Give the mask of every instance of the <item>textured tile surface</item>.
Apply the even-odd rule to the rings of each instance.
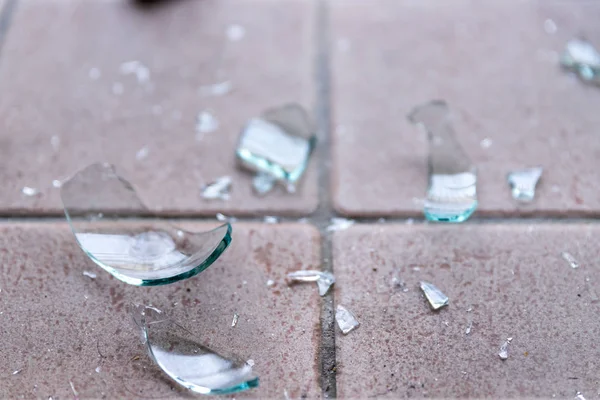
[[[197,277],[164,287],[142,288],[128,286],[110,277],[85,257],[64,224],[5,224],[0,227],[0,331],[3,357],[0,374],[0,398],[36,397],[71,398],[70,380],[82,398],[179,397],[187,394],[176,387],[151,363],[139,339],[139,335],[126,311],[128,302],[149,302],[166,311],[215,350],[231,351],[255,362],[255,369],[261,380],[261,388],[238,397],[281,398],[285,390],[293,397],[318,397],[317,358],[319,303],[317,289],[312,285],[286,286],[285,273],[302,268],[319,268],[319,234],[309,225],[235,225],[232,246],[216,263]],[[81,274],[85,270],[97,272],[97,278],[93,280]],[[233,313],[241,315],[235,328],[231,327]],[[274,287],[266,287],[269,279],[276,281]],[[187,225],[202,230],[206,225]]]
[[[598,389],[597,369],[600,365],[598,339],[600,328],[597,316],[600,310],[600,273],[598,236],[600,229],[599,225],[518,225],[443,226],[357,226],[334,236],[334,270],[337,278],[335,300],[355,313],[362,326],[346,336],[337,333],[337,382],[339,398],[364,398],[377,396],[392,398],[417,397],[451,398],[455,397],[492,398],[572,398],[578,390],[588,397],[596,397]],[[421,279],[437,285],[450,299],[450,305],[437,312],[432,311],[417,286]],[[498,357],[499,348],[508,337],[513,337],[508,359],[504,362]],[[574,270],[560,255],[566,250],[579,261],[580,267]],[[395,278],[406,283],[408,291],[404,292],[391,281]],[[465,332],[471,322],[473,327],[469,336]]]
[[[332,42],[333,116],[335,131],[333,135],[333,197],[337,211],[351,215],[422,214],[420,200],[424,197],[427,183],[426,136],[407,122],[406,115],[414,106],[433,99],[446,99],[453,113],[455,132],[479,170],[479,215],[585,215],[600,213],[600,194],[594,187],[600,180],[600,142],[596,139],[600,118],[595,105],[600,103],[600,90],[585,85],[559,68],[557,59],[567,40],[582,34],[600,46],[600,2],[492,1],[482,2],[455,0],[446,2],[382,0],[371,2],[333,0],[331,8]],[[537,200],[529,206],[519,206],[512,199],[505,178],[508,171],[541,164],[546,169],[538,187]],[[546,33],[544,23],[550,18],[558,28],[554,34]],[[479,142],[491,138],[492,146],[484,149]]]
[[[264,198],[253,196],[251,189],[251,175],[236,168],[234,153],[240,131],[246,121],[267,108],[295,100],[310,108],[313,103],[312,65],[313,61],[313,5],[305,1],[166,1],[147,8],[133,7],[134,1],[50,1],[21,1],[13,16],[11,28],[4,44],[0,64],[0,172],[3,187],[0,197],[0,212],[60,213],[60,201],[51,181],[63,179],[95,160],[112,162],[137,187],[150,208],[168,213],[211,214],[218,212],[242,214],[266,213],[306,214],[317,206],[316,171],[312,162],[297,193],[290,195],[280,189]],[[232,175],[234,182],[230,202],[206,201],[200,198],[200,186],[224,175]],[[219,120],[219,128],[197,141],[195,128],[197,114],[207,109]],[[120,70],[121,63],[137,60],[150,69],[149,82],[139,83],[134,75],[123,75]],[[205,96],[200,93],[201,86],[231,80],[232,92],[222,96]],[[20,193],[23,186],[38,188],[43,195],[28,199]],[[226,32],[235,25],[245,35],[236,41],[230,41]],[[139,161],[135,155],[146,146],[148,155]]]

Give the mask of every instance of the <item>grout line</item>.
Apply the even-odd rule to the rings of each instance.
[[[318,163],[319,203],[318,208],[308,220],[317,226],[321,233],[321,268],[325,271],[333,272],[331,235],[326,230],[331,217],[335,215],[332,205],[330,187],[330,163],[331,143],[330,138],[331,118],[330,101],[331,97],[329,51],[329,17],[328,0],[315,0],[316,16],[315,42],[316,54],[314,77],[316,88],[315,121],[317,126],[318,144],[318,157],[315,157]],[[320,385],[323,398],[337,398],[336,369],[336,359],[334,307],[334,289],[332,288],[321,300],[320,325],[320,342],[318,348],[318,358],[320,374]]]
[[[12,17],[16,8],[17,2],[19,0],[6,0],[6,1],[2,9],[0,9],[0,55],[2,50],[4,41],[10,27]]]

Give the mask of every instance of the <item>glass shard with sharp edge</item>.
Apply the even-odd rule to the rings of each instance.
[[[229,176],[224,176],[218,178],[214,181],[207,184],[202,187],[202,198],[212,200],[216,199],[225,200],[229,200],[230,196],[229,191],[231,187],[232,183],[232,178]]]
[[[562,252],[561,255],[564,260],[567,261],[572,268],[575,269],[579,267],[579,263],[577,261],[570,253],[566,252]]]
[[[142,331],[144,341],[152,360],[174,381],[195,393],[204,394],[226,394],[238,392],[257,387],[259,382],[250,365],[235,356],[223,356],[200,344],[191,332],[167,317],[165,313],[155,308],[141,305],[131,305],[131,311],[135,322]]]
[[[335,318],[338,325],[343,334],[346,334],[353,330],[357,328],[360,324],[352,312],[351,312],[341,305],[337,305],[336,309]]]
[[[227,223],[207,232],[192,232],[181,229],[162,221],[146,221],[134,224],[128,224],[114,219],[118,217],[150,214],[137,195],[131,184],[118,175],[112,165],[104,163],[93,164],[78,172],[61,186],[61,194],[65,215],[80,247],[95,263],[118,279],[132,285],[143,286],[151,286],[171,283],[194,276],[209,267],[225,250],[231,242],[231,225]],[[112,220],[110,224],[105,221]]]
[[[292,272],[287,275],[288,279],[298,282],[316,282],[318,286],[320,296],[324,296],[332,285],[335,283],[335,279],[334,275],[328,272],[319,271],[315,270],[299,270],[301,271]]]
[[[431,221],[454,222],[462,222],[468,219],[477,207],[476,185],[477,181],[476,170],[455,136],[452,128],[449,109],[444,101],[435,100],[414,108],[408,116],[409,121],[418,126],[427,133],[429,145],[429,184],[427,192],[427,197],[424,203],[424,213],[426,218]]]
[[[501,345],[500,350],[498,354],[499,356],[502,360],[506,360],[508,357],[508,347],[512,340],[512,338],[509,338]]]
[[[254,172],[266,174],[272,177],[274,181],[283,185],[290,192],[294,192],[296,184],[302,176],[307,167],[310,156],[316,144],[316,138],[307,113],[299,104],[289,104],[281,107],[268,110],[259,117],[251,119],[243,129],[236,152],[236,157],[242,166]],[[253,183],[255,190],[257,182]]]
[[[564,51],[560,59],[561,65],[565,68],[575,72],[583,81],[593,83],[600,85],[600,52],[590,43],[583,39],[572,39],[567,43]]]
[[[444,293],[431,283],[425,282],[420,282],[420,287],[433,310],[437,310],[443,307],[448,305],[449,299]]]
[[[534,167],[515,171],[508,173],[507,180],[511,188],[513,198],[518,201],[529,202],[533,201],[535,194],[535,188],[543,172],[543,167]]]

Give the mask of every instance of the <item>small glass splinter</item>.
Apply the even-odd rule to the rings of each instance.
[[[500,350],[498,354],[499,356],[502,360],[506,360],[508,357],[508,347],[512,340],[512,338],[509,338],[501,345]]]
[[[294,192],[296,184],[303,174],[308,164],[309,158],[316,144],[316,138],[307,113],[302,107],[296,104],[289,104],[281,107],[268,110],[259,117],[250,120],[242,131],[236,154],[237,159],[244,168],[258,173],[253,182],[254,190],[260,195],[264,195],[273,187],[275,182],[281,183],[290,192]]]
[[[511,188],[512,193],[512,197],[516,200],[524,202],[532,202],[535,196],[535,188],[543,172],[543,167],[535,167],[533,168],[519,170],[508,173],[507,180]]]
[[[136,194],[131,184],[116,174],[114,167],[110,164],[98,163],[90,166],[77,173],[60,187],[66,217],[80,247],[95,263],[118,279],[132,285],[147,286],[167,284],[194,276],[209,267],[225,250],[231,242],[231,225],[227,223],[209,231],[196,233],[183,230],[162,221],[153,221],[131,224],[119,220],[108,223],[104,221],[110,217],[138,215],[149,215],[148,211]]]
[[[151,358],[171,379],[195,393],[204,394],[226,394],[238,392],[257,387],[260,382],[254,374],[250,365],[237,357],[225,357],[200,344],[191,332],[170,319],[162,312],[156,308],[140,305],[131,305],[131,312],[135,322],[142,331],[144,340]]]
[[[290,273],[287,276],[289,280],[300,282],[317,282],[318,287],[320,296],[324,296],[332,285],[335,283],[335,279],[334,275],[328,272],[319,271],[315,270],[302,270]]]
[[[449,304],[449,298],[435,286],[433,284],[426,282],[420,282],[420,287],[433,310],[437,310]]]
[[[562,66],[567,69],[574,71],[582,81],[594,83],[600,85],[600,53],[592,44],[585,40],[581,39],[572,39],[567,44],[560,60]]]
[[[338,325],[343,334],[346,334],[355,329],[360,325],[353,313],[348,310],[344,307],[338,304],[336,308],[335,318]]]
[[[429,183],[424,208],[425,217],[431,221],[454,222],[462,222],[468,219],[477,207],[476,186],[477,180],[475,168],[455,137],[451,124],[449,108],[445,102],[436,100],[417,107],[408,115],[408,120],[427,132],[429,145]]]

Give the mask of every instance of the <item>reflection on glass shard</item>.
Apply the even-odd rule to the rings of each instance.
[[[324,296],[332,285],[335,283],[335,279],[334,275],[328,272],[319,271],[315,270],[299,270],[301,271],[292,272],[287,275],[288,279],[298,282],[317,282],[318,287],[320,296]]]
[[[562,252],[561,255],[564,260],[568,262],[570,266],[574,269],[579,267],[579,265],[577,261],[570,253],[566,252]]]
[[[472,327],[472,322],[469,322],[469,323],[465,331],[465,334],[468,335],[471,333]]]
[[[512,197],[516,200],[527,202],[533,201],[535,194],[535,188],[543,172],[543,167],[535,167],[514,171],[507,174],[507,179],[512,191]]]
[[[433,310],[437,310],[443,307],[448,305],[449,301],[449,298],[435,286],[433,284],[426,282],[420,282],[420,287],[428,301],[430,305]]]
[[[583,81],[600,84],[600,52],[590,43],[583,39],[573,39],[568,42],[564,51],[561,57],[561,65],[566,68],[576,73]]]
[[[25,187],[22,188],[22,193],[26,196],[30,197],[38,195],[40,193],[38,189],[33,188],[25,186]]]
[[[583,396],[581,392],[577,391],[576,395],[575,400],[586,400],[584,396]]]
[[[512,338],[509,338],[501,345],[500,350],[498,354],[499,356],[502,360],[506,360],[508,357],[508,347],[512,340]]]
[[[179,229],[161,220],[132,224],[121,221],[103,222],[107,219],[123,216],[146,215],[150,214],[137,195],[131,184],[118,175],[112,165],[98,162],[78,172],[61,186],[61,194],[66,218],[81,248],[95,263],[118,279],[133,285],[146,286],[167,284],[191,277],[201,272],[213,263],[225,250],[231,241],[231,227],[228,223],[209,231],[197,233]]]
[[[271,175],[267,173],[263,172],[258,172],[253,179],[252,185],[255,193],[262,196],[266,194],[272,190],[277,180]]]
[[[327,231],[331,232],[334,231],[338,231],[347,229],[355,223],[355,221],[350,219],[340,218],[331,218],[331,224],[327,227]]]
[[[268,110],[259,117],[250,120],[242,131],[236,152],[236,156],[241,166],[254,172],[267,174],[274,180],[282,185],[289,191],[295,190],[295,186],[305,171],[309,160],[316,143],[316,138],[307,113],[302,107],[296,104],[291,104]]]
[[[429,185],[424,206],[425,217],[429,220],[448,222],[462,222],[468,219],[477,207],[476,185],[477,181],[475,168],[455,137],[450,119],[450,114],[447,104],[443,101],[435,100],[417,107],[408,115],[408,120],[427,133],[429,145]]]
[[[191,332],[168,318],[165,314],[153,308],[137,305],[133,305],[131,310],[134,320],[141,330],[150,356],[159,368],[174,381],[195,393],[204,394],[225,394],[238,392],[253,388],[258,386],[258,378],[252,373],[252,367],[237,357],[225,357],[200,344]]]
[[[231,327],[235,327],[237,324],[239,317],[238,313],[234,314],[233,319],[231,325]]]
[[[88,277],[92,279],[94,279],[98,276],[95,273],[87,271],[83,271],[83,275]]]
[[[55,188],[60,188],[62,184],[61,181],[57,180],[53,180],[52,182],[52,186]]]
[[[361,324],[357,320],[353,313],[348,310],[344,307],[338,304],[336,308],[335,318],[338,325],[343,334],[347,334],[351,331],[357,328]]]
[[[232,182],[231,176],[224,176],[218,178],[214,181],[207,184],[202,187],[202,197],[205,199],[210,199],[229,200],[230,197],[229,192]]]

